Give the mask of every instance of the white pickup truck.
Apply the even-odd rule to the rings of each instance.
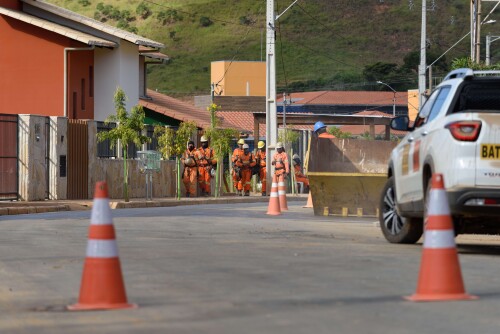
[[[423,233],[423,222],[426,210],[426,200],[430,185],[429,181],[433,173],[442,173],[455,227],[456,234],[465,233],[496,234],[500,233],[500,71],[474,71],[470,69],[459,69],[449,73],[442,82],[434,89],[412,124],[406,115],[393,119],[391,129],[410,131],[393,150],[390,157],[388,167],[388,178],[380,199],[379,218],[382,231],[386,239],[392,243],[416,243]]]

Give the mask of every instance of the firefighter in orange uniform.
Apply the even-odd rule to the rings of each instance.
[[[197,166],[196,161],[196,152],[193,140],[189,140],[188,142],[186,151],[182,154],[181,161],[184,166],[183,177],[183,181],[186,191],[186,197],[196,197],[196,186],[198,174]]]
[[[308,193],[309,185],[309,181],[307,177],[302,173],[301,162],[300,157],[296,154],[294,154],[292,158],[292,163],[294,167],[294,174],[297,182],[303,182],[304,188],[304,192]]]
[[[259,169],[259,176],[261,183],[262,187],[261,190],[262,196],[266,196],[267,186],[267,181],[266,160],[266,155],[265,144],[263,141],[259,141],[258,144],[258,150],[255,157],[256,159],[256,163]]]
[[[273,157],[272,164],[275,168],[275,174],[277,177],[277,181],[280,182],[284,182],[285,177],[289,175],[290,171],[290,169],[288,157],[284,150],[284,147],[282,142],[278,142],[276,146],[276,148],[277,152],[275,153]]]
[[[249,148],[248,144],[244,144],[242,148],[243,148],[243,154],[239,156],[238,160],[236,160],[235,165],[241,169],[241,181],[238,185],[239,195],[249,196],[250,192],[251,185],[252,169],[256,164],[255,158],[253,153],[249,152]]]
[[[202,136],[200,141],[202,146],[196,151],[196,156],[198,168],[198,173],[199,175],[198,180],[201,190],[202,196],[209,196],[211,191],[212,167],[212,163],[215,158],[214,150],[208,146],[208,140],[206,136]]]
[[[241,171],[240,167],[236,166],[236,162],[239,158],[244,153],[243,148],[244,143],[244,139],[239,139],[237,143],[239,145],[238,146],[233,152],[231,159],[233,171],[233,174],[232,174],[234,186],[236,190],[238,195],[243,195],[239,193],[241,188],[242,190],[241,177]]]

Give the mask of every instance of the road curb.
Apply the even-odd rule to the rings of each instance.
[[[181,200],[169,199],[153,199],[152,201],[140,200],[135,200],[128,202],[110,200],[110,206],[113,209],[139,208],[158,207],[165,207],[188,206],[199,205],[222,204],[266,203],[269,201],[269,197],[235,197],[213,198],[182,198]],[[24,202],[2,203],[4,205],[0,209],[0,216],[26,214],[42,213],[64,211],[77,211],[88,210],[92,208],[92,203],[89,199],[88,201],[74,201],[68,204],[47,204],[47,202]],[[307,197],[290,195],[286,197],[288,201],[307,201]]]

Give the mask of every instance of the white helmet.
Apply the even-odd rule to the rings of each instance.
[[[249,145],[247,144],[243,144],[242,148],[245,149],[249,149]]]
[[[278,142],[276,146],[276,148],[284,148],[283,143],[282,142]]]
[[[208,142],[208,140],[206,136],[202,136],[200,140],[200,142]]]

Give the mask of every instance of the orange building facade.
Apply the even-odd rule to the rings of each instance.
[[[214,89],[216,94],[220,96],[266,96],[266,63],[258,61],[216,61],[211,63],[211,83],[215,83],[218,85]]]
[[[88,46],[63,36],[6,16],[0,15],[0,45],[9,46],[0,48],[0,113],[17,114],[35,114],[47,116],[66,116],[70,118],[93,119],[94,115],[93,96],[93,51],[65,51],[65,48],[83,48]],[[15,10],[19,10],[19,3],[15,1],[7,1],[3,0],[2,5]],[[67,76],[67,89],[64,89],[65,81],[65,71]],[[67,60],[65,65],[65,52],[67,56]],[[66,92],[66,100],[63,93]]]

